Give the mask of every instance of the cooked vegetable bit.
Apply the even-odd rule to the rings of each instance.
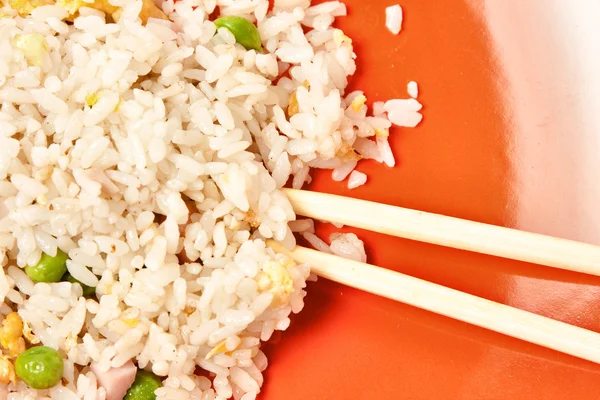
[[[155,391],[159,388],[163,386],[159,377],[150,372],[139,370],[136,375],[134,382],[127,392],[123,400],[155,400],[157,396],[156,397]]]
[[[256,26],[251,22],[243,17],[235,16],[224,16],[215,20],[214,22],[217,28],[226,28],[233,34],[237,42],[238,43],[248,50],[253,49],[257,51],[262,51],[262,44],[259,32]]]
[[[59,282],[67,270],[66,263],[68,256],[62,251],[58,249],[56,256],[53,257],[45,253],[43,253],[38,263],[34,266],[26,266],[25,269],[26,274],[35,282]]]
[[[13,40],[15,46],[22,51],[27,62],[31,66],[40,66],[43,64],[44,58],[48,53],[48,45],[44,36],[38,33],[31,33],[27,34],[16,35]]]
[[[36,389],[47,389],[52,387],[59,383],[63,374],[64,363],[61,357],[57,351],[52,348],[44,346],[40,346],[31,348],[20,354],[15,363],[16,375],[30,387]]]

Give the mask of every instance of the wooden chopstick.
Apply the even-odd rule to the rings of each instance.
[[[313,273],[330,280],[439,314],[545,347],[600,364],[600,334],[595,332],[475,296],[386,269],[298,246],[291,252],[272,240],[268,245],[278,252],[286,254],[298,262],[310,265]]]
[[[516,260],[594,275],[600,275],[600,247],[589,244],[502,227],[404,208],[334,195],[302,190],[284,189],[296,213],[300,215],[320,220],[338,223],[404,238]]]

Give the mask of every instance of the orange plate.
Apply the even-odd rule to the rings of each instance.
[[[342,183],[333,183],[328,173],[317,175],[312,189],[346,195],[600,244],[600,172],[598,111],[600,96],[598,49],[600,5],[595,1],[489,0],[401,1],[405,14],[404,30],[396,37],[386,31],[384,9],[398,0],[346,0],[350,14],[338,23],[354,40],[360,74],[352,81],[353,88],[365,90],[370,101],[407,97],[406,84],[410,79],[419,82],[425,118],[417,129],[397,129],[391,139],[398,163],[395,169],[364,161],[358,169],[369,174],[369,184],[349,193]],[[266,348],[270,361],[262,400],[350,399],[600,399],[600,366],[323,280],[309,285],[305,310],[293,319],[292,327]],[[600,330],[596,304],[600,296],[600,279],[358,231],[367,245],[370,262],[460,290],[594,330]],[[331,226],[320,226],[322,236],[334,231]]]

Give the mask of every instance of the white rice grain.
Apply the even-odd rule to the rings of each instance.
[[[419,93],[418,86],[417,82],[413,81],[410,81],[407,86],[407,91],[408,93],[411,97],[416,99],[417,98]]]
[[[365,184],[367,180],[367,175],[358,171],[354,170],[350,175],[348,182],[348,187],[349,189],[353,189]]]
[[[392,34],[396,35],[400,33],[402,27],[403,17],[403,12],[401,6],[396,4],[392,6],[387,7],[385,11],[386,17],[386,24],[385,22],[387,28]]]

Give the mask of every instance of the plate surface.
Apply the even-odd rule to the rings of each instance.
[[[384,8],[398,0],[346,0],[350,15],[338,23],[354,41],[360,72],[352,88],[365,90],[370,102],[405,96],[408,80],[418,81],[425,119],[417,129],[396,130],[391,137],[398,163],[395,169],[365,162],[358,169],[369,174],[369,184],[351,192],[325,174],[317,175],[313,189],[600,244],[600,87],[600,25],[600,3],[595,1],[451,0],[434,1],[402,0],[405,17],[402,34],[394,36],[385,30]],[[600,366],[326,281],[310,284],[305,311],[293,319],[291,328],[272,342],[267,349],[270,360],[264,393],[264,400],[337,399],[600,399]],[[594,330],[600,330],[600,279],[521,263],[357,231],[366,244],[372,263],[470,293]],[[322,236],[334,231],[331,226],[320,226]]]

